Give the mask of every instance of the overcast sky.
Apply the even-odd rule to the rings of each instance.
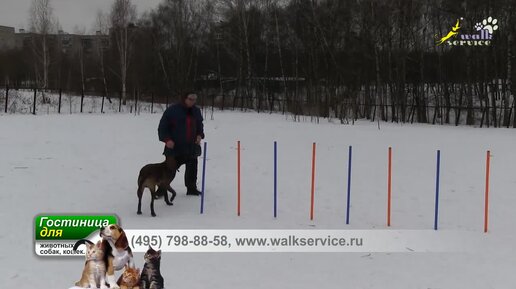
[[[86,28],[86,32],[93,32],[93,28],[98,10],[109,11],[113,0],[49,0],[54,10],[54,14],[58,19],[61,26],[65,32],[73,33],[75,26]],[[28,29],[29,10],[31,5],[32,0],[0,0],[0,25],[15,27],[17,32],[19,28]],[[157,7],[161,0],[131,0],[136,5],[138,14]]]

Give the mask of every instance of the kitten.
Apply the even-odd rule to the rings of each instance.
[[[139,289],[140,281],[140,273],[139,269],[133,268],[131,268],[126,265],[125,270],[118,280],[117,283],[120,287],[122,289]]]
[[[160,272],[160,266],[161,250],[156,251],[150,247],[145,254],[144,257],[145,262],[140,279],[142,289],[162,289],[164,286],[164,280]]]
[[[102,289],[108,288],[105,281],[106,269],[104,258],[104,252],[101,247],[101,243],[100,241],[95,244],[89,241],[85,243],[87,247],[85,265],[83,271],[80,281],[76,282],[76,286],[87,288],[99,288],[99,284]]]

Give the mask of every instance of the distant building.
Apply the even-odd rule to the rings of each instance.
[[[5,50],[12,49],[16,48],[17,43],[16,40],[15,30],[13,27],[1,26],[0,27],[0,51]]]
[[[101,45],[102,49],[106,49],[110,47],[110,37],[107,35],[102,35],[99,31],[94,35],[86,35],[68,34],[61,30],[56,34],[49,34],[48,36],[49,46],[56,47],[66,54],[75,54],[80,52],[81,47],[85,55],[91,54],[95,52],[98,46],[96,45]],[[26,31],[21,28],[17,34],[14,27],[0,26],[0,51],[12,49],[18,49],[29,48],[31,47],[33,38],[38,36],[38,34],[25,32]]]

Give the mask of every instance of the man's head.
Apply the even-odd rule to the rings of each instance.
[[[197,98],[197,94],[195,92],[191,91],[190,91],[183,94],[182,99],[182,100],[185,105],[185,106],[189,108],[194,106],[196,102]]]

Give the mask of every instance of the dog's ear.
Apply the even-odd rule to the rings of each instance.
[[[110,246],[108,242],[109,241],[107,241],[103,239],[101,242],[101,249],[106,250],[109,248],[110,248]]]
[[[125,233],[121,228],[120,230],[121,234],[115,243],[115,247],[125,249],[129,246],[128,240]]]

